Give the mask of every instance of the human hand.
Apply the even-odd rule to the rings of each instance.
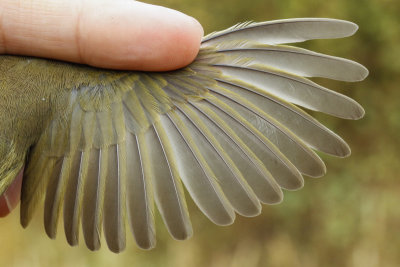
[[[129,0],[61,0],[57,1],[45,0],[0,0],[0,54],[10,54],[36,56],[86,64],[97,67],[130,70],[163,71],[171,70],[186,66],[197,56],[203,31],[201,25],[194,19],[177,11],[162,7]],[[22,169],[19,175],[0,198],[0,217],[6,216],[19,203],[23,173]]]

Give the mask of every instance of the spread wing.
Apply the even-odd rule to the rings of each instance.
[[[347,119],[360,119],[364,113],[362,107],[353,100],[317,84],[304,77],[322,77],[346,81],[360,81],[369,73],[364,67],[352,61],[280,44],[320,38],[339,38],[351,35],[358,29],[354,23],[330,19],[293,19],[269,22],[240,24],[226,30],[208,35],[203,40],[199,54],[195,61],[185,69],[164,73],[126,72],[109,71],[79,66],[62,79],[68,101],[61,115],[53,118],[30,154],[23,187],[21,211],[21,221],[24,226],[28,224],[36,205],[44,194],[45,223],[46,233],[55,238],[58,218],[63,209],[64,227],[68,242],[72,245],[77,244],[80,223],[87,246],[94,251],[100,247],[100,237],[103,230],[109,248],[117,253],[125,248],[125,220],[129,223],[138,245],[143,248],[155,247],[154,205],[158,209],[171,235],[177,239],[185,239],[193,235],[186,204],[183,185],[203,213],[216,224],[227,225],[234,221],[235,213],[245,216],[257,216],[261,210],[261,203],[275,204],[281,202],[283,197],[282,189],[293,190],[303,187],[303,175],[319,177],[325,174],[325,166],[314,150],[342,157],[351,154],[348,145],[337,135],[316,120],[298,106]],[[48,67],[54,68],[54,73],[65,75],[65,68],[70,68],[71,64],[43,62]]]

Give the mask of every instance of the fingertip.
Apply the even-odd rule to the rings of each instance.
[[[10,209],[6,198],[5,195],[6,194],[4,194],[0,196],[0,218],[2,218],[6,216],[10,213]]]
[[[14,180],[7,189],[0,197],[0,217],[4,217],[8,215],[18,204],[20,200],[21,189],[22,185],[23,169],[22,169]]]
[[[185,66],[192,62],[198,53],[203,32],[203,28],[197,20],[178,11],[163,7],[134,1],[125,2],[121,0],[113,4],[112,8],[100,12],[94,12],[85,16],[85,28],[81,31],[83,44],[82,55],[85,63],[93,66],[106,68],[132,70],[159,71],[174,70]],[[123,5],[123,8],[117,4]]]
[[[171,55],[170,51],[174,51],[174,58],[170,62],[166,61],[166,70],[171,69],[175,69],[179,68],[184,67],[192,62],[198,54],[202,38],[204,34],[203,28],[199,22],[194,18],[179,12],[180,13],[179,18],[175,22],[179,27],[175,33],[171,33],[169,42],[172,47],[166,48],[165,53]],[[174,28],[173,26],[171,32]],[[174,35],[176,36],[174,39]]]

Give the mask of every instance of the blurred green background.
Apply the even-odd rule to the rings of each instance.
[[[317,80],[324,85],[350,96],[363,105],[366,111],[366,117],[359,121],[347,121],[316,114],[319,119],[347,140],[352,149],[352,157],[341,159],[322,155],[329,171],[323,179],[306,178],[305,188],[296,192],[285,192],[285,202],[276,206],[264,206],[262,214],[255,218],[245,218],[238,216],[235,223],[227,228],[212,225],[191,203],[191,216],[195,233],[192,239],[182,242],[173,240],[158,219],[158,245],[153,251],[144,251],[137,248],[129,235],[127,249],[119,255],[109,252],[104,243],[100,252],[90,252],[81,240],[81,246],[72,248],[67,245],[61,227],[56,241],[48,239],[43,230],[42,215],[38,213],[31,225],[25,231],[19,224],[19,211],[0,221],[0,266],[210,266],[319,266],[358,266],[363,267],[400,266],[400,89],[400,29],[400,0],[341,0],[320,2],[315,0],[205,0],[201,1],[179,0],[156,0],[147,2],[174,8],[197,18],[203,25],[206,33],[225,28],[237,23],[250,20],[259,21],[297,17],[328,17],[351,20],[361,27],[356,35],[347,39],[312,41],[299,45],[317,51],[353,59],[365,65],[370,71],[370,75],[365,81],[353,84],[333,81]]]

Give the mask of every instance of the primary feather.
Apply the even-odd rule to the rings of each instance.
[[[163,73],[153,73],[103,70],[75,64],[25,57],[0,56],[0,65],[6,81],[13,82],[14,88],[3,90],[5,95],[24,86],[37,91],[38,98],[18,100],[33,109],[27,113],[40,117],[40,126],[31,126],[33,134],[23,153],[28,156],[22,192],[21,223],[26,227],[45,192],[45,226],[47,234],[55,238],[58,218],[63,210],[65,234],[70,245],[78,244],[80,224],[87,247],[93,250],[99,249],[102,231],[110,249],[117,253],[125,248],[125,226],[129,225],[137,243],[142,248],[149,249],[155,246],[155,205],[172,236],[180,240],[190,238],[192,231],[183,185],[202,212],[213,222],[220,225],[231,224],[235,218],[235,212],[244,216],[257,216],[261,211],[261,203],[277,204],[283,200],[282,189],[295,190],[303,186],[303,175],[319,177],[326,172],[325,166],[314,150],[338,156],[347,156],[351,151],[342,139],[297,106],[326,113],[346,119],[360,119],[364,113],[362,107],[353,100],[310,81],[306,77],[322,77],[346,81],[360,81],[369,73],[363,66],[352,61],[280,44],[320,38],[338,38],[351,35],[358,29],[355,24],[339,20],[306,18],[257,23],[244,23],[204,37],[199,54],[192,64],[180,70]],[[16,68],[24,70],[25,79],[19,79],[13,74]],[[36,108],[43,99],[48,100],[47,110]]]

